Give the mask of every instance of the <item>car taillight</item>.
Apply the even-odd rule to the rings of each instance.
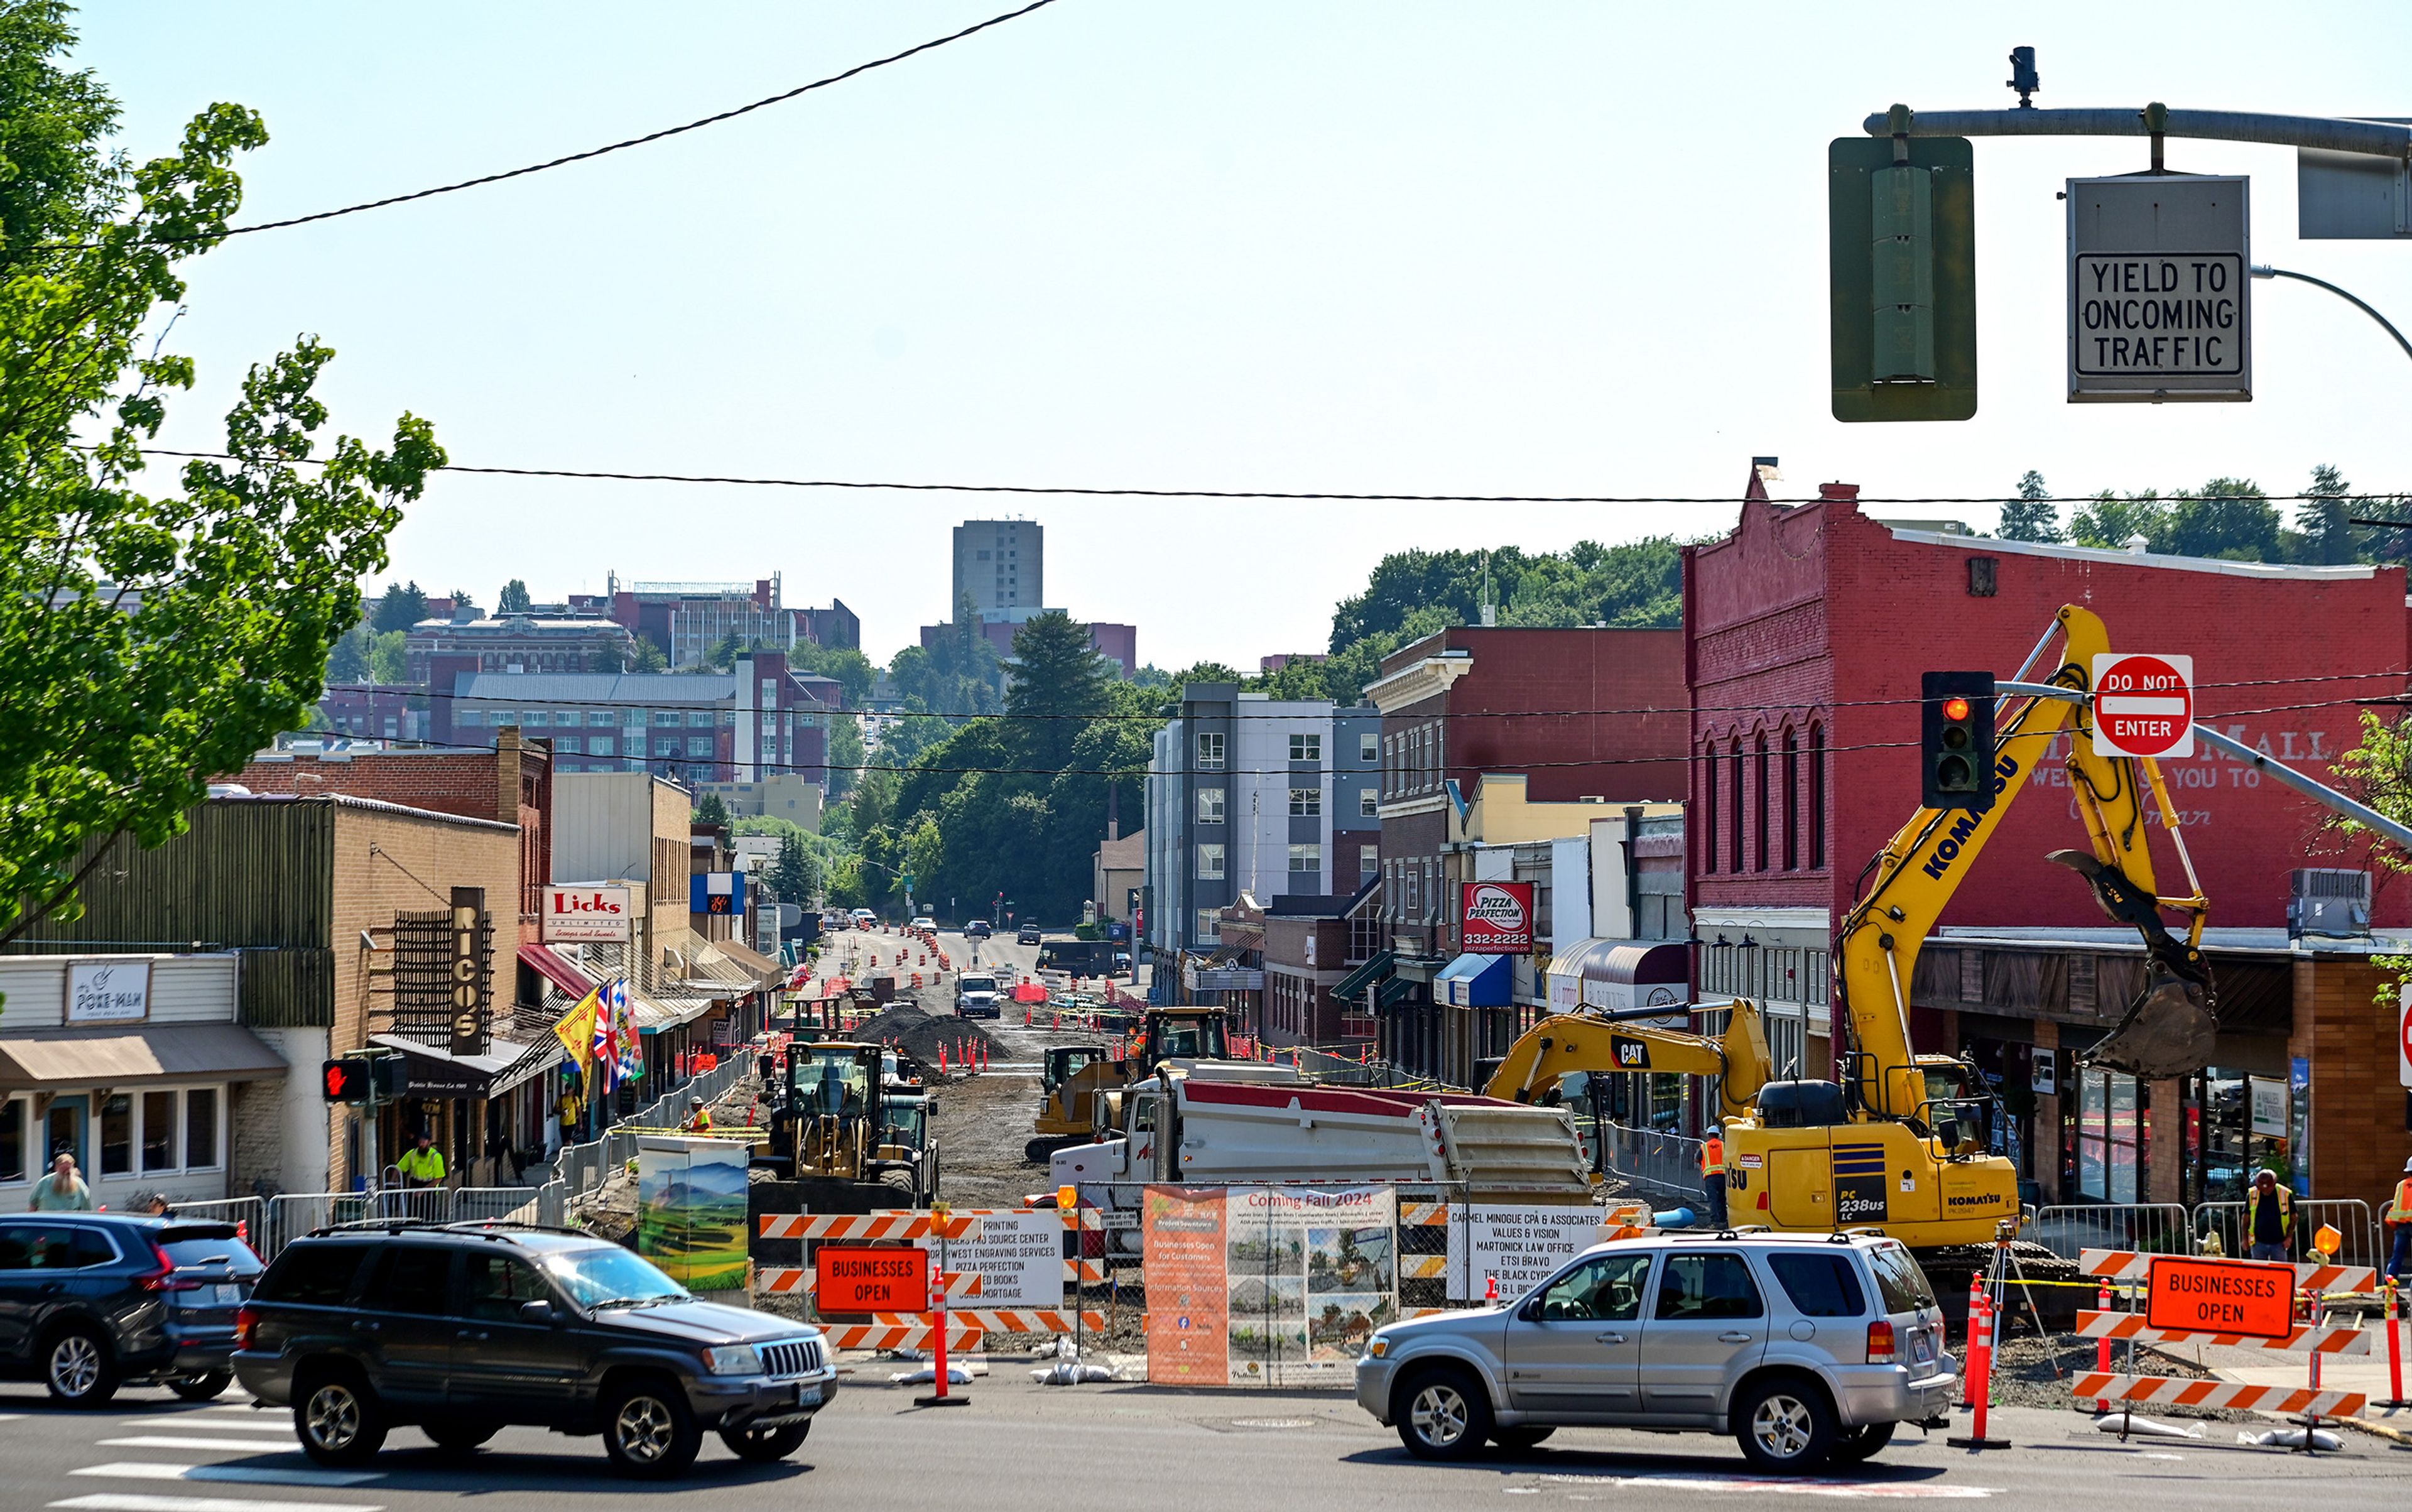
[[[1866,1337],[1866,1361],[1871,1364],[1890,1364],[1896,1361],[1896,1341],[1894,1326],[1889,1321],[1876,1321],[1868,1326]]]
[[[131,1278],[140,1289],[152,1292],[180,1291],[195,1289],[199,1283],[187,1280],[180,1281],[174,1278],[174,1264],[165,1253],[154,1245],[153,1251],[154,1269]]]
[[[239,1308],[236,1320],[236,1345],[237,1349],[249,1350],[252,1346],[258,1317],[256,1308],[246,1304]]]

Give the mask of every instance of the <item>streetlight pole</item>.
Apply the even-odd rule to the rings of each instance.
[[[2264,265],[2253,265],[2250,270],[2252,277],[2264,280],[2286,278],[2306,283],[2329,291],[2355,305],[2385,330],[2408,357],[2412,357],[2412,340],[2407,340],[2403,332],[2369,303],[2336,285],[2311,275]]]

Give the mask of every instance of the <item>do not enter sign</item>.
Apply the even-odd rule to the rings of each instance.
[[[2101,653],[2094,658],[2095,748],[2101,755],[2160,758],[2187,756],[2194,751],[2192,656]]]

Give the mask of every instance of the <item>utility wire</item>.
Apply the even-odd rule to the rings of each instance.
[[[919,482],[473,465],[447,463],[429,471],[491,476],[774,488],[947,492],[951,493],[1331,502],[1363,502],[1733,506],[1744,502],[1733,496],[1619,495],[1527,495],[1428,492],[1331,492]],[[2140,502],[2332,502],[2402,503],[2405,493],[2202,494]],[[1849,502],[1863,506],[1998,506],[2024,501],[2016,495],[1920,496],[1860,496]],[[244,461],[227,452],[143,447],[144,455],[222,461]],[[1815,496],[1764,501],[1786,507],[1830,502]],[[320,459],[281,459],[295,465],[326,465]],[[2090,496],[2056,502],[2091,503]]]
[[[154,244],[209,241],[316,223],[522,177],[644,145],[731,120],[958,41],[1052,5],[1056,0],[1034,0],[1029,4],[963,29],[767,97],[690,122],[520,168],[295,217],[175,237],[150,237],[143,241]],[[105,243],[44,243],[27,250],[97,250]]]

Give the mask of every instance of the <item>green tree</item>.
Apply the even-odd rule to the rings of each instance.
[[[352,683],[371,679],[370,653],[375,641],[375,632],[365,621],[354,625],[339,639],[330,656],[328,681],[331,683]]]
[[[831,714],[826,759],[829,772],[828,796],[832,800],[844,798],[854,790],[862,777],[869,759],[858,717],[850,714]]]
[[[532,595],[522,579],[514,578],[505,584],[498,594],[496,610],[498,614],[527,613],[533,607]]]
[[[1058,610],[1035,616],[1019,628],[1014,638],[1015,664],[1010,668],[1006,704],[1029,765],[1052,771],[1063,768],[1080,733],[1080,722],[1108,711],[1114,675],[1106,660],[1092,649],[1089,628]]]
[[[633,646],[625,660],[625,670],[640,673],[657,673],[667,670],[667,657],[658,644],[649,638],[640,635],[635,638]]]
[[[694,822],[700,825],[727,828],[731,825],[731,817],[725,802],[717,793],[707,793],[694,807]]]
[[[373,627],[378,633],[406,630],[429,616],[427,595],[414,580],[404,584],[390,584],[376,602],[372,622]]]
[[[2195,557],[2262,562],[2281,560],[2281,519],[2258,484],[2249,478],[2214,477],[2197,491],[2177,493],[2169,515],[2169,550],[2175,554]]]
[[[318,435],[329,417],[314,388],[332,351],[310,338],[249,371],[225,429],[230,462],[187,461],[171,491],[137,490],[144,446],[163,426],[169,392],[192,386],[194,363],[159,348],[154,318],[184,296],[176,264],[216,244],[242,197],[232,157],[267,140],[258,117],[239,106],[213,105],[190,121],[176,153],[138,166],[109,149],[117,108],[91,75],[60,66],[76,40],[56,0],[22,0],[0,9],[0,945],[51,918],[75,917],[77,884],[123,840],[154,847],[180,831],[213,775],[235,770],[279,731],[299,727],[321,692],[331,650],[361,614],[360,580],[385,567],[387,536],[443,456],[427,423],[404,414],[387,450]]]
[[[2053,503],[2041,473],[2030,468],[2018,481],[2018,500],[2004,504],[1997,528],[2002,539],[2051,543],[2062,540],[2057,504]]]
[[[843,703],[847,710],[860,711],[867,707],[878,671],[859,649],[824,647],[811,642],[800,641],[787,652],[790,666],[798,671],[832,678],[841,683]]]
[[[407,682],[406,635],[400,630],[370,637],[367,659],[367,667],[372,682],[396,684]]]
[[[2305,493],[2311,496],[2298,501],[2294,521],[2302,540],[2302,560],[2318,565],[2339,565],[2356,560],[2360,544],[2348,519],[2347,496],[2352,491],[2336,465],[2325,463],[2314,465]]]
[[[2156,490],[2139,493],[2114,494],[2108,490],[2078,505],[2070,520],[2069,538],[2076,545],[2106,550],[2125,550],[2132,536],[2143,535],[2150,551],[2169,551],[2171,519]]]

